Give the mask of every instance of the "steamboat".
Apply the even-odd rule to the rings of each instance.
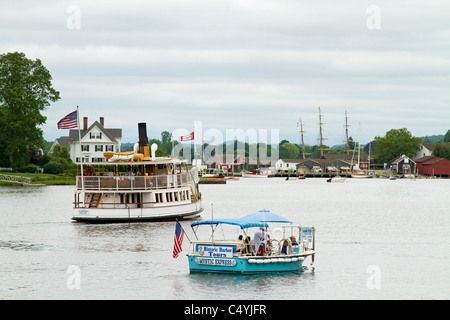
[[[88,162],[78,163],[82,175],[77,175],[77,181],[74,196],[74,213],[72,220],[80,222],[95,223],[140,222],[158,221],[193,218],[203,211],[202,202],[202,196],[198,185],[199,181],[197,168],[189,168],[187,161],[173,157],[156,157],[157,144],[153,144],[149,147],[147,136],[146,123],[138,123],[139,142],[135,144],[133,152],[105,152],[103,156],[109,160],[105,162]]]

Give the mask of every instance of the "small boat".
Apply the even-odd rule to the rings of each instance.
[[[373,178],[375,177],[375,173],[370,171],[366,171],[359,170],[351,172],[351,176],[353,178]]]
[[[290,272],[300,270],[304,261],[308,256],[312,256],[312,262],[314,262],[315,248],[315,227],[308,227],[294,226],[291,221],[267,210],[261,210],[256,213],[236,219],[213,219],[193,222],[191,226],[197,240],[190,241],[190,251],[188,255],[189,268],[191,273],[225,273],[254,274],[276,272]],[[259,228],[255,234],[256,238],[261,237],[256,244],[254,240],[247,242],[236,239],[216,240],[214,234],[218,225],[233,225],[239,227],[248,241],[248,234],[250,228]],[[196,233],[197,227],[207,225],[212,231],[211,238],[207,240],[199,240]],[[288,223],[289,225],[281,228],[269,229],[269,223]],[[297,232],[298,238],[293,235]],[[300,239],[299,243],[294,239]]]
[[[242,172],[242,177],[245,178],[269,178],[273,176],[268,172],[270,171],[264,171],[260,169],[252,171],[246,171]]]
[[[346,179],[340,176],[334,176],[336,177],[332,177],[328,179],[327,178],[327,182],[336,183],[341,183],[345,182]]]

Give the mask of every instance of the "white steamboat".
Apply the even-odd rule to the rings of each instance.
[[[188,167],[187,161],[170,157],[155,157],[157,144],[152,145],[151,158],[146,133],[146,123],[139,123],[139,144],[135,144],[135,152],[103,153],[109,162],[99,162],[81,163],[82,173],[78,178],[74,198],[74,207],[75,213],[71,219],[79,222],[96,223],[141,222],[182,219],[195,216],[203,211],[201,196],[198,185],[199,181],[197,169]]]

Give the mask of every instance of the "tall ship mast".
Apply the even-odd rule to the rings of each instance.
[[[346,154],[349,155],[350,153],[350,146],[349,142],[350,142],[349,138],[348,127],[351,125],[348,125],[348,120],[347,111],[345,111],[345,128],[346,140],[346,144],[345,148],[346,150]]]
[[[78,164],[82,174],[77,175],[77,182],[74,197],[74,214],[71,220],[90,223],[141,222],[181,219],[197,215],[203,211],[202,202],[202,196],[198,186],[199,181],[197,167],[188,168],[187,161],[172,157],[156,157],[157,144],[152,144],[150,151],[147,136],[146,123],[138,123],[139,142],[135,144],[133,152],[105,152],[103,156],[109,160],[105,162],[83,162]]]
[[[299,120],[296,126],[300,128],[301,139],[302,149],[301,147],[303,159],[305,159],[305,150],[304,137],[303,135],[304,133],[302,120],[300,117]]]
[[[322,158],[324,155],[324,149],[323,140],[326,140],[326,138],[323,138],[322,127],[324,123],[323,124],[322,119],[323,115],[321,113],[320,106],[318,107],[319,113],[319,141],[320,157]]]

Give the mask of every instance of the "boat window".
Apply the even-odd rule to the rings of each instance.
[[[175,192],[174,195],[174,201],[179,201],[179,192]]]

